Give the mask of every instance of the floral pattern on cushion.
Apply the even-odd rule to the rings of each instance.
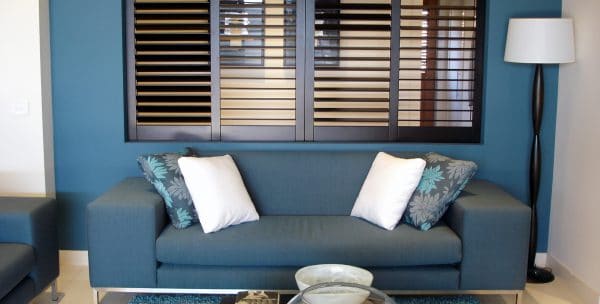
[[[144,155],[137,158],[138,163],[147,181],[151,183],[163,199],[170,219],[173,226],[179,229],[187,228],[198,221],[197,213],[192,202],[191,196],[186,186],[178,164],[178,159],[184,155],[176,153],[158,154]]]
[[[411,225],[421,230],[426,231],[435,225],[443,216],[449,207],[456,199],[467,184],[477,171],[477,165],[473,162],[469,161],[457,160],[432,152],[425,155],[426,167],[421,178],[420,183],[410,199],[402,221]]]

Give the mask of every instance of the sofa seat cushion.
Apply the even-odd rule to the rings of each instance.
[[[168,226],[157,239],[157,260],[164,263],[210,266],[300,266],[324,263],[340,263],[366,267],[376,267],[455,264],[461,261],[461,241],[453,231],[442,222],[426,232],[420,231],[408,225],[400,225],[391,231],[384,230],[363,220],[348,216],[263,216],[259,221],[233,226],[213,234],[204,234],[200,225],[194,225],[185,230],[178,230]]]
[[[34,255],[33,248],[28,245],[12,243],[0,243],[0,299],[6,295],[16,286],[32,271],[34,264]]]

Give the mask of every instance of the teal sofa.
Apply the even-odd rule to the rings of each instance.
[[[54,199],[44,198],[26,198],[0,197],[0,304],[18,304],[27,303],[46,288],[52,284],[52,299],[56,301],[56,287],[54,283],[59,273],[57,225],[57,207]]]
[[[367,268],[374,273],[374,287],[396,293],[423,291],[431,292],[508,293],[519,295],[525,286],[530,209],[494,184],[481,180],[472,180],[439,224],[426,233],[402,223],[394,231],[386,231],[360,219],[348,216],[375,155],[371,152],[231,152],[240,170],[247,188],[261,217],[259,221],[238,225],[212,234],[204,234],[199,224],[180,231],[169,224],[162,199],[142,177],[127,178],[88,205],[87,214],[90,278],[92,287],[98,291],[228,292],[247,289],[295,290],[294,272],[303,266],[324,263],[343,263]],[[400,153],[404,157],[417,157],[416,153]]]

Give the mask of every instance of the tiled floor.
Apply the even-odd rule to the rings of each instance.
[[[62,297],[59,304],[85,304],[92,303],[92,293],[89,281],[89,274],[86,266],[61,265],[61,274],[57,281],[59,291]],[[583,304],[569,289],[565,282],[559,277],[553,283],[540,285],[534,285],[528,284],[525,293],[524,304]],[[114,293],[109,293],[103,299],[102,304],[126,304],[132,295],[127,294]],[[482,304],[501,304],[514,303],[514,297],[490,296],[481,296]],[[32,304],[44,304],[49,303],[50,296],[49,293],[43,293],[34,300]]]

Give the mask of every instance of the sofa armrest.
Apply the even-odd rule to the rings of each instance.
[[[490,182],[473,180],[465,189],[461,195],[449,209],[445,217],[447,223],[461,239],[463,256],[460,265],[460,289],[465,290],[521,290],[525,288],[530,221],[530,208]]]
[[[128,178],[91,203],[87,206],[88,252],[91,287],[112,287],[151,288],[156,287],[156,274],[157,266],[155,242],[158,236],[164,228],[166,224],[165,208],[162,199],[150,184],[142,178]]]
[[[29,275],[32,279],[35,285],[36,292],[39,292],[47,287],[51,282],[57,278],[59,273],[58,250],[57,221],[57,209],[56,200],[49,198],[28,198],[22,197],[16,198],[4,197],[0,199],[0,242],[5,243],[19,243],[31,245],[33,247],[35,259],[34,269]]]

